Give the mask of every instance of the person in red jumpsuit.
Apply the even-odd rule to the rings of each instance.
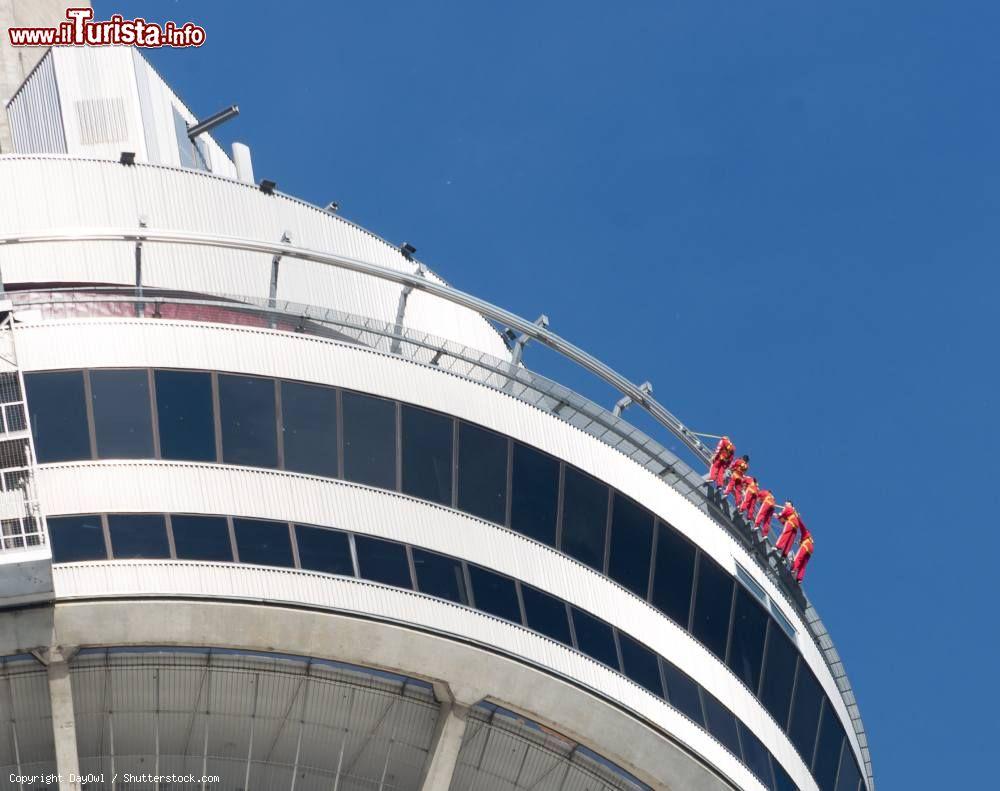
[[[749,466],[749,456],[745,455],[740,458],[733,461],[729,468],[730,474],[729,481],[724,492],[724,497],[734,493],[735,502],[739,505],[743,496],[743,486],[745,473]]]
[[[759,494],[759,483],[753,476],[745,476],[744,481],[744,494],[738,505],[738,510],[746,515],[748,520],[752,518],[753,509],[757,501]]]
[[[783,558],[787,558],[797,533],[802,523],[800,518],[791,501],[787,500],[782,511],[778,516],[778,520],[785,526],[777,542],[776,547],[781,553]]]
[[[735,446],[727,436],[723,436],[719,441],[711,462],[709,473],[709,480],[715,483],[717,487],[721,489],[724,485],[724,478],[725,472],[734,456],[735,450]]]
[[[771,519],[775,508],[775,499],[773,494],[770,490],[762,489],[757,493],[757,498],[760,504],[754,524],[754,529],[760,529],[763,536],[766,538],[769,533]]]
[[[807,565],[812,556],[814,548],[814,542],[812,536],[803,525],[802,530],[802,536],[797,553],[793,561],[792,572],[799,584],[802,583]]]

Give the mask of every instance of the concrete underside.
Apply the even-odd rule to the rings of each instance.
[[[515,660],[458,641],[394,625],[345,615],[258,604],[165,600],[68,601],[67,602],[0,613],[0,655],[22,654],[46,646],[191,646],[269,652],[338,661],[380,669],[445,685],[456,703],[469,706],[485,698],[543,724],[612,760],[654,788],[699,791],[720,791],[737,787],[669,737],[592,693]]]

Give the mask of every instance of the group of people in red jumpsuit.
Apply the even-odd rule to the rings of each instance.
[[[762,488],[759,481],[747,474],[750,459],[748,455],[736,457],[734,444],[726,435],[719,441],[711,462],[708,478],[727,498],[732,494],[738,512],[743,513],[752,524],[752,529],[767,538],[775,508],[775,497],[770,490]],[[783,508],[777,515],[778,521],[784,526],[776,546],[786,564],[797,534],[801,537],[792,564],[792,572],[799,584],[803,581],[806,567],[813,554],[814,541],[791,500],[786,500]],[[757,507],[756,516],[752,513]]]

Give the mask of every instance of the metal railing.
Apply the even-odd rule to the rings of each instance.
[[[567,388],[519,365],[432,335],[398,325],[315,306],[237,295],[188,295],[143,289],[77,287],[40,292],[32,302],[30,292],[10,292],[19,308],[32,307],[52,310],[54,306],[124,306],[123,315],[213,321],[202,312],[209,307],[220,312],[215,318],[220,323],[249,323],[231,320],[236,315],[256,317],[260,325],[358,343],[385,353],[396,354],[479,382],[548,411],[616,449],[657,476],[688,499],[742,544],[807,623],[809,636],[819,648],[847,705],[862,751],[871,790],[874,786],[866,735],[844,667],[817,612],[773,551],[774,533],[768,541],[758,537],[728,503],[708,489],[702,476],[666,447],[605,408]],[[476,312],[558,352],[638,404],[684,445],[696,460],[708,465],[712,453],[690,429],[651,396],[647,388],[633,383],[586,352],[542,326],[471,295],[423,277],[355,259],[279,243],[181,231],[143,230],[130,229],[68,230],[0,237],[0,247],[21,244],[110,241],[175,244],[203,246],[299,259],[363,274],[421,291]],[[198,309],[200,316],[184,315],[184,309]],[[82,292],[94,295],[81,300]]]

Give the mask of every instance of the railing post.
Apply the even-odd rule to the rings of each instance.
[[[273,310],[276,306],[276,302],[279,272],[279,267],[281,259],[281,254],[273,254],[271,264],[271,270],[269,288],[268,307]],[[286,244],[291,243],[291,232],[286,230],[282,235],[280,242]],[[275,328],[277,323],[273,313],[269,317],[269,328]]]

